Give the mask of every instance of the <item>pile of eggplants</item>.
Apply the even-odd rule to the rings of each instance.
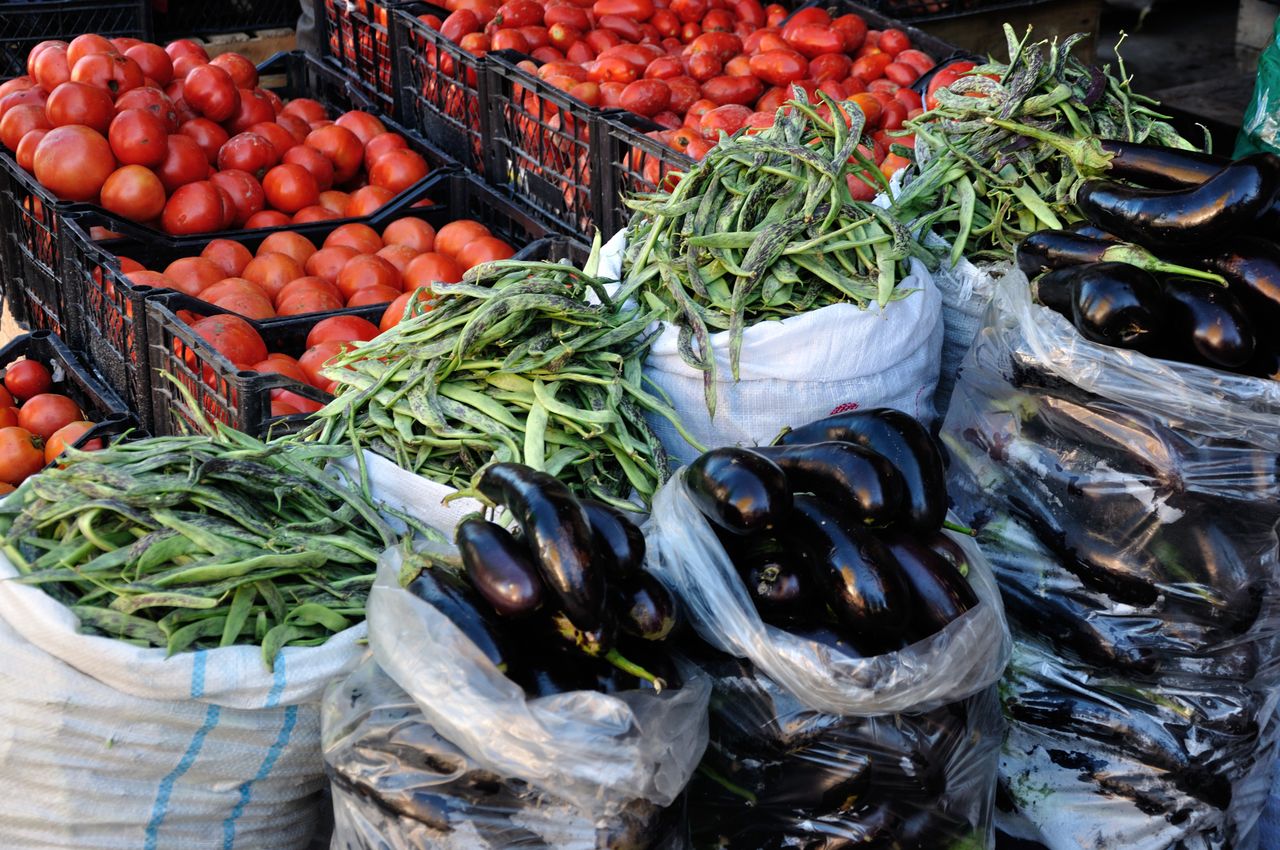
[[[1280,339],[1270,333],[1280,314],[1280,157],[1262,152],[1231,163],[1198,152],[1113,143],[1110,174],[1116,180],[1085,180],[1075,194],[1075,204],[1087,220],[1069,230],[1045,230],[1030,234],[1017,247],[1018,266],[1032,278],[1033,295],[1039,302],[1068,318],[1085,339],[1157,357],[1280,380]]]
[[[1278,402],[1240,388],[1261,383],[1235,379],[1197,393],[1165,385],[1163,368],[1145,371],[1141,360],[1104,383],[1097,373],[1107,365],[1053,332],[1019,320],[999,291],[992,317],[967,358],[942,434],[950,455],[949,488],[959,520],[972,526],[995,571],[1015,638],[1015,654],[1001,693],[1012,728],[1000,770],[1006,813],[1026,820],[1054,850],[1103,846],[1140,849],[1247,847],[1267,789],[1278,738],[1272,715],[1280,679],[1274,659],[1280,644],[1280,620],[1276,613],[1277,528],[1280,523],[1280,436],[1256,424],[1280,413]],[[1138,402],[1181,391],[1187,405]],[[1108,388],[1105,396],[1092,391],[1099,381]],[[1201,282],[1200,290],[1228,293]]]
[[[856,659],[900,650],[937,632],[979,602],[968,582],[965,552],[942,532],[948,506],[943,461],[937,443],[921,424],[902,411],[882,408],[844,412],[784,433],[774,446],[718,449],[705,453],[684,470],[683,482],[690,499],[717,533],[762,621]],[[695,662],[713,681],[711,744],[689,794],[695,837],[708,845],[747,848],[943,848],[973,839],[988,821],[991,761],[1001,735],[993,690],[919,715],[840,717],[806,708],[798,698],[746,661],[703,648]]]
[[[487,466],[475,481],[478,492],[511,517],[516,531],[476,514],[462,520],[454,533],[462,568],[455,572],[443,566],[422,570],[407,589],[448,616],[499,669],[534,698],[581,690],[613,693],[640,688],[678,688],[681,680],[661,645],[677,626],[678,605],[664,585],[641,569],[645,550],[643,534],[623,510],[600,502],[574,497],[567,486],[552,475],[520,464],[503,462]]]

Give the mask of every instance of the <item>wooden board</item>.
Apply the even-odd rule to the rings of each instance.
[[[211,58],[222,53],[235,51],[242,54],[256,65],[268,59],[277,53],[296,49],[296,32],[291,29],[276,29],[250,33],[228,33],[209,37],[201,41]]]
[[[999,61],[1008,61],[1007,48],[1002,24],[1008,22],[1020,36],[1030,24],[1033,28],[1033,40],[1056,36],[1060,38],[1078,32],[1089,32],[1093,37],[1077,46],[1072,53],[1087,62],[1095,58],[1101,11],[1101,0],[1050,0],[1035,5],[975,10],[952,17],[917,20],[914,25],[934,36],[980,55],[990,55]]]

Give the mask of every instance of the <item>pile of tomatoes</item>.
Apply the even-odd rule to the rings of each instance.
[[[203,47],[188,39],[177,40],[164,47],[134,39],[85,34],[69,42],[42,41],[27,56],[27,74],[0,84],[0,141],[38,182],[62,200],[97,203],[125,219],[145,223],[179,235],[367,215],[428,174],[429,165],[400,134],[389,133],[379,117],[353,110],[331,120],[323,104],[303,97],[284,104],[276,94],[260,87],[257,67],[238,53],[223,53],[211,59]]]
[[[214,239],[196,256],[175,259],[162,271],[148,269],[125,255],[119,257],[121,272],[134,285],[176,290],[252,320],[260,320],[389,303],[387,317],[400,317],[411,294],[439,282],[459,282],[466,271],[479,263],[513,257],[514,249],[479,222],[463,218],[436,229],[424,219],[407,216],[388,223],[380,234],[367,224],[355,222],[337,226],[319,247],[304,235],[286,229],[270,234],[261,242],[255,254],[237,240]]]
[[[25,479],[56,459],[66,448],[82,438],[95,424],[87,419],[75,401],[66,395],[54,392],[53,374],[47,366],[35,360],[23,359],[8,364],[3,371],[3,383],[0,387],[0,493],[9,493]],[[102,439],[94,439],[79,447],[87,451],[103,448]]]

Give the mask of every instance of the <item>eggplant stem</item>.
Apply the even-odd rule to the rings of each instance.
[[[977,537],[977,531],[969,527],[949,521],[943,521],[943,528],[971,537]]]
[[[658,694],[667,687],[665,681],[651,673],[644,668],[626,658],[615,649],[611,649],[604,657],[606,661],[620,670],[635,676],[640,679],[651,683]]]
[[[1047,144],[1066,155],[1079,172],[1091,176],[1099,176],[1109,171],[1112,155],[1103,151],[1096,137],[1092,136],[1077,140],[1032,126],[1010,120],[987,116],[986,122],[1018,134]]]
[[[746,800],[749,805],[753,806],[758,803],[758,798],[753,792],[735,783],[704,763],[699,763],[697,770],[709,779],[723,787],[727,791]]]

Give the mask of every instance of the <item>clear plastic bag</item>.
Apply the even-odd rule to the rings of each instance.
[[[1274,715],[1280,684],[1277,525],[1280,520],[1280,384],[1162,360],[1087,342],[1060,315],[1032,303],[1025,279],[1016,274],[1000,282],[985,325],[963,367],[942,435],[952,457],[948,483],[961,520],[980,529],[979,542],[994,567],[1018,643],[1002,695],[1013,725],[1001,768],[1010,808],[1050,850],[1105,847],[1144,849],[1257,847],[1257,823],[1278,741]]]
[[[458,847],[535,847],[562,850],[658,847],[664,810],[679,799],[706,745],[709,682],[689,679],[679,690],[606,693],[579,691],[530,700],[444,614],[400,586],[403,554],[393,549],[383,553],[367,610],[373,659],[352,677],[331,687],[324,704],[323,740],[327,766],[335,781],[335,847]],[[632,823],[643,840],[631,838]]]
[[[697,633],[710,645],[687,662],[713,679],[712,739],[702,772],[690,789],[690,810],[696,836],[744,850],[787,848],[823,850],[855,846],[909,848],[990,847],[996,757],[1004,728],[994,687],[1008,658],[1010,641],[994,579],[980,551],[969,541],[957,540],[969,556],[969,579],[981,603],[933,636],[899,652],[859,660],[762,622],[727,553],[688,496],[679,474],[657,493],[646,535],[650,550],[646,566],[677,594]]]

